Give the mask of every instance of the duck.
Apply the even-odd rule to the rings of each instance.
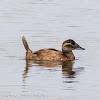
[[[26,50],[26,60],[42,61],[73,61],[75,58],[74,53],[71,51],[76,50],[85,50],[85,48],[83,48],[79,45],[73,40],[71,39],[65,40],[62,44],[62,50],[57,50],[53,48],[41,49],[37,51],[33,51],[30,49],[25,37],[23,35],[22,40],[23,44]]]

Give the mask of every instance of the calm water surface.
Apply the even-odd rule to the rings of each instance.
[[[0,61],[0,99],[5,100],[62,100],[100,100],[100,61],[100,4],[100,0],[60,0],[1,0],[0,3]],[[25,50],[22,43],[21,38],[23,35],[26,37],[31,49],[35,51],[42,48],[55,48],[61,50],[61,45],[63,41],[70,38],[73,39],[83,47],[87,49],[84,51],[74,51],[75,57],[76,55],[76,60],[72,62],[65,63],[55,62],[43,62],[25,61]]]

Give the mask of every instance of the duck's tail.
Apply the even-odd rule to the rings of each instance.
[[[24,36],[23,35],[22,40],[23,44],[26,50],[26,51],[30,50],[30,49],[26,40]]]

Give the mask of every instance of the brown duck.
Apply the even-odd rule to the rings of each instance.
[[[37,51],[34,51],[30,50],[30,49],[26,40],[24,36],[23,35],[22,39],[24,46],[26,50],[26,59],[30,60],[39,61],[65,61],[74,60],[75,58],[75,57],[72,51],[73,50],[77,49],[78,50],[85,50],[85,49],[79,46],[74,40],[70,39],[67,40],[63,42],[62,47],[62,51],[51,48],[45,49],[41,49]]]

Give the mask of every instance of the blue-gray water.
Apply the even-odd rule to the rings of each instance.
[[[99,100],[100,96],[100,38],[100,1],[98,0],[40,0],[1,0],[0,3],[0,99],[5,100]],[[31,49],[34,51],[43,48],[53,48],[61,50],[61,46],[62,42],[69,38],[73,39],[83,47],[87,49],[84,51],[74,51],[75,57],[76,55],[76,60],[72,63],[66,66],[69,68],[67,68],[60,64],[56,65],[51,63],[47,64],[39,62],[35,62],[31,61],[26,63],[25,56],[25,50],[22,43],[21,38],[23,35],[26,37]],[[52,66],[54,65],[57,67],[46,67],[46,65]]]

